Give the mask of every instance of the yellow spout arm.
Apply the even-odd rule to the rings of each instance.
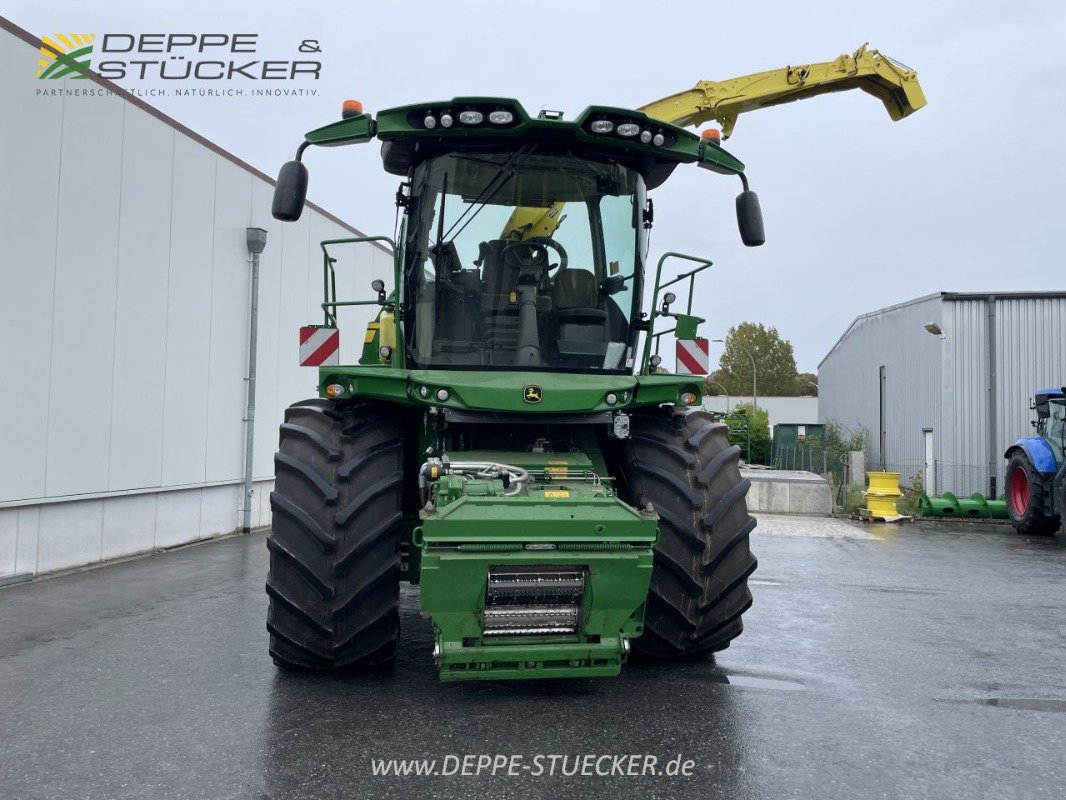
[[[730,136],[741,113],[830,93],[859,89],[881,100],[893,121],[903,119],[927,104],[915,71],[864,44],[851,55],[843,54],[833,61],[781,68],[721,81],[701,81],[693,88],[646,104],[639,109],[650,116],[683,127],[698,126],[711,120],[721,124],[723,139]],[[527,239],[536,236],[551,236],[563,218],[563,203],[556,203],[547,209],[517,208],[501,234],[502,238]]]
[[[924,106],[926,101],[916,72],[864,44],[855,53],[842,55],[833,61],[777,69],[722,81],[700,81],[692,89],[653,101],[640,109],[650,116],[684,127],[715,121],[721,125],[723,138],[730,136],[740,113],[834,92],[860,89],[881,100],[893,121],[900,120]]]

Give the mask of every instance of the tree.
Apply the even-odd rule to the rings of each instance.
[[[720,368],[710,377],[714,381],[722,384],[731,395],[751,395],[753,390],[753,361],[758,392],[762,396],[796,396],[798,387],[796,366],[792,344],[781,338],[776,328],[767,328],[760,324],[745,322],[730,329],[725,340],[724,352],[719,361]]]
[[[813,373],[806,372],[797,374],[794,389],[795,396],[813,396],[817,397],[819,389],[817,375]]]

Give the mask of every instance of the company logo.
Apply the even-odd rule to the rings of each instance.
[[[42,44],[38,61],[37,79],[58,79],[68,77],[75,79],[84,79],[90,66],[95,34],[55,34],[41,37]]]
[[[532,385],[528,385],[524,387],[523,397],[526,403],[538,403],[542,401],[543,393],[541,386]]]
[[[246,82],[265,86],[259,94],[302,93],[309,90],[265,89],[271,84],[321,79],[322,63],[319,59],[322,49],[317,39],[302,39],[263,48],[257,33],[107,33],[99,34],[55,34],[41,36],[37,74],[38,79],[86,78],[91,67],[99,77],[110,80],[165,81],[177,88],[182,83]],[[228,93],[239,95],[244,93],[238,89]]]

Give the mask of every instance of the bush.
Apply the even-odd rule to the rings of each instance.
[[[766,464],[770,449],[770,433],[768,412],[762,408],[756,408],[750,403],[737,403],[724,420],[729,429],[727,434],[729,442],[741,447],[745,461],[754,464]],[[747,453],[748,439],[746,427],[750,422],[751,426],[750,445],[751,449],[750,462]]]
[[[856,513],[860,509],[865,507],[865,486],[857,484],[850,484],[845,487],[844,512],[848,514]]]
[[[913,516],[917,515],[921,498],[924,493],[924,480],[923,471],[919,470],[911,480],[907,486],[901,487],[903,493],[897,501],[897,512],[902,515],[909,516]]]

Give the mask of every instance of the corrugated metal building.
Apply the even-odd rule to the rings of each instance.
[[[96,78],[37,81],[38,40],[0,17],[0,104],[6,113],[0,129],[0,471],[0,577],[66,568],[233,531],[240,525],[250,290],[246,227],[259,226],[269,231],[261,266],[253,524],[266,524],[279,417],[289,403],[315,394],[316,371],[298,367],[298,326],[321,321],[322,239],[358,235],[354,228],[310,205],[299,222],[282,225],[270,218],[272,179],[110,83]],[[365,244],[338,264],[338,294],[366,300],[373,277],[391,282],[391,256]],[[342,316],[342,358],[356,360],[369,310],[347,308]]]
[[[1035,389],[1066,384],[1066,291],[1053,292],[937,293],[859,316],[836,342],[819,366],[820,418],[837,422],[850,429],[866,428],[869,433],[867,449],[868,467],[902,471],[906,481],[921,471],[927,492],[1002,493],[1003,451],[1018,437],[1031,434],[1029,401]]]

